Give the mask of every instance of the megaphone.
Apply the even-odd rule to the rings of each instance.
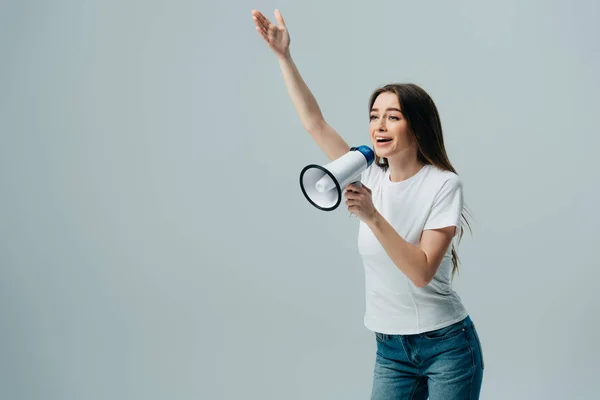
[[[356,183],[360,184],[360,175],[364,171],[371,165],[375,157],[374,151],[370,147],[364,146],[353,147],[344,155],[324,166],[313,164],[308,165],[301,170],[300,177],[300,186],[305,197],[312,205],[321,210],[326,211],[331,211],[336,209],[341,202],[342,196],[342,190],[351,183]]]

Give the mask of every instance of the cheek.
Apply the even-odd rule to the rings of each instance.
[[[397,128],[397,130],[398,136],[407,142],[411,142],[415,139],[413,134],[410,131],[406,123],[401,123]]]
[[[394,132],[398,142],[405,143],[409,143],[411,139],[411,135],[405,130],[401,128],[396,130]]]

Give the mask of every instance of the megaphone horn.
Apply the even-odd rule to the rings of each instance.
[[[353,182],[360,183],[360,175],[364,171],[371,165],[375,157],[374,151],[370,147],[364,146],[353,147],[344,155],[324,166],[314,164],[310,164],[303,168],[300,174],[300,186],[305,197],[312,205],[321,210],[326,211],[331,211],[336,209],[341,202],[342,196],[342,191],[348,185]]]

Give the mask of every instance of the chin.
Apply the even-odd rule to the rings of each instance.
[[[393,154],[393,151],[390,151],[390,149],[377,149],[376,147],[375,152],[375,154],[381,158],[389,158],[389,156]]]

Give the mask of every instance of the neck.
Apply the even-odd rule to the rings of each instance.
[[[417,153],[412,149],[406,149],[407,151],[397,154],[390,158],[388,160],[390,175],[390,182],[399,182],[411,177],[421,170],[425,164],[417,159]]]

